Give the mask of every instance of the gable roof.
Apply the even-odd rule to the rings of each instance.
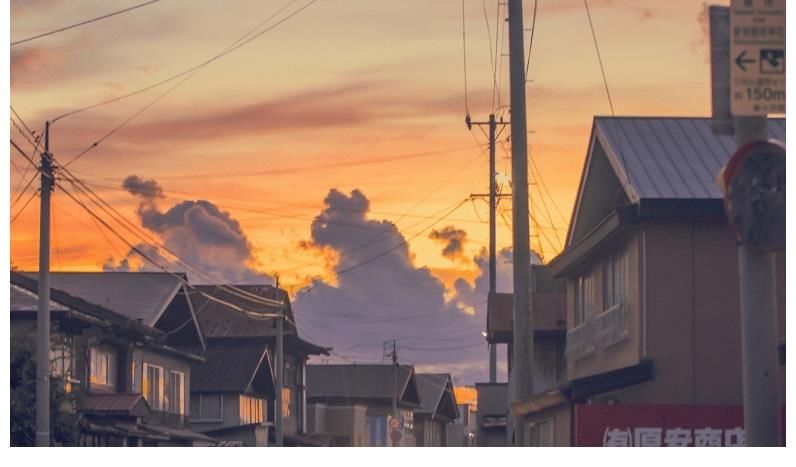
[[[50,277],[52,287],[87,301],[114,311],[130,319],[139,320],[147,326],[154,327],[165,310],[183,286],[183,282],[173,275],[163,272],[51,272]],[[37,273],[27,272],[23,274],[29,277],[35,277]]]
[[[568,246],[578,239],[601,219],[608,210],[619,207],[615,205],[591,207],[597,211],[583,215],[587,204],[617,203],[617,195],[605,192],[614,188],[620,189],[628,203],[637,205],[646,200],[674,200],[683,201],[710,200],[721,201],[724,197],[716,183],[717,174],[737,148],[732,135],[717,135],[712,132],[710,118],[698,117],[621,117],[595,116],[588,150],[567,237]],[[769,134],[773,138],[785,141],[785,119],[768,119]],[[596,184],[603,193],[595,195],[589,187]]]
[[[426,414],[433,418],[440,417],[452,420],[457,419],[459,414],[453,390],[453,384],[450,374],[417,374],[417,382],[421,397],[421,408],[414,412],[421,415]]]
[[[266,344],[255,342],[228,342],[208,345],[206,352],[206,360],[204,364],[193,365],[191,369],[191,392],[228,392],[245,393],[251,389],[257,393],[271,397],[275,396],[274,387],[274,377]]]
[[[393,385],[394,377],[394,366],[389,364],[367,364],[363,365],[353,364],[307,365],[307,399],[324,400],[333,399],[391,401],[396,388],[399,395],[399,404],[417,407],[421,405],[422,398],[419,391],[413,366],[398,365],[397,387]]]
[[[194,287],[199,293],[191,293],[190,295],[201,328],[205,336],[209,338],[230,337],[257,337],[275,335],[276,331],[275,318],[251,318],[210,297],[229,303],[248,311],[260,313],[280,313],[280,308],[247,298],[240,293],[214,285],[203,285]],[[235,289],[270,300],[277,300],[286,302],[288,320],[285,324],[284,330],[285,334],[295,333],[295,326],[290,322],[295,322],[286,293],[280,289],[266,285],[235,285]]]
[[[69,313],[78,312],[105,323],[136,332],[140,335],[162,337],[163,333],[155,329],[108,309],[67,293],[59,289],[50,287],[50,313],[64,312]],[[34,314],[38,312],[38,277],[10,272],[10,309],[12,313],[17,312]]]

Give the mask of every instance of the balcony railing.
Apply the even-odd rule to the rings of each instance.
[[[565,354],[568,359],[577,360],[585,357],[593,353],[599,348],[603,349],[622,341],[629,337],[629,327],[627,306],[621,304],[617,304],[597,316],[591,317],[581,324],[569,330],[566,336],[566,347]]]
[[[617,304],[607,310],[594,318],[595,326],[595,333],[598,341],[601,345],[604,348],[620,342],[629,336],[629,328],[627,307],[621,304]]]

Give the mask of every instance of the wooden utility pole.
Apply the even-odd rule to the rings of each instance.
[[[50,311],[49,307],[50,293],[49,255],[50,251],[50,206],[51,192],[54,186],[54,176],[52,156],[49,152],[49,129],[50,123],[46,121],[44,140],[44,150],[41,155],[40,230],[38,297],[37,328],[36,359],[36,446],[50,446]]]
[[[533,316],[530,298],[530,256],[529,221],[527,140],[524,45],[522,0],[508,0],[511,124],[512,165],[513,259],[513,362],[509,388],[509,403],[526,399],[531,395],[533,384],[532,364],[533,360]],[[514,422],[514,445],[521,445],[524,438],[523,424]],[[511,423],[507,431],[511,431]]]

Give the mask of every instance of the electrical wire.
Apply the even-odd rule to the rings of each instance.
[[[524,82],[527,86],[529,69],[531,61],[533,43],[536,27],[536,23],[538,4],[538,0],[534,0],[534,6],[532,18],[531,34],[530,36],[528,53],[525,70]]]
[[[20,215],[24,212],[27,207],[36,196],[38,194],[38,190],[34,190],[30,197],[20,209],[13,217],[10,221],[10,225],[13,225],[14,223]]]
[[[598,42],[592,20],[588,4],[588,0],[584,0],[585,8],[587,15],[598,60],[603,80],[604,86],[606,93],[612,116],[615,116],[614,109],[606,76],[603,63],[600,52]]]
[[[470,114],[469,107],[468,91],[467,68],[467,60],[466,37],[466,27],[465,4],[465,0],[462,0],[462,37],[463,59],[464,90],[464,95],[465,113],[468,118]]]
[[[127,12],[158,2],[161,0],[152,0],[139,4],[101,16],[80,22],[54,30],[16,41],[10,43],[11,47],[41,38],[72,29],[98,21],[105,19]]]
[[[219,59],[231,53],[266,33],[269,32],[316,2],[318,0],[311,0],[306,4],[267,28],[244,40],[248,36],[249,36],[257,29],[275,17],[290,5],[298,0],[291,0],[278,10],[229,46],[209,59],[194,66],[150,85],[116,97],[64,113],[54,118],[52,123],[64,118],[122,100],[145,92],[161,86],[202,68]]]

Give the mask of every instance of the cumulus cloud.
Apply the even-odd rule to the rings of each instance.
[[[472,285],[463,279],[457,280],[455,293],[447,300],[445,286],[425,267],[418,267],[405,237],[395,225],[387,220],[369,218],[370,201],[359,189],[347,194],[332,188],[325,199],[325,206],[311,224],[311,238],[303,242],[305,248],[323,249],[333,252],[337,259],[332,272],[336,274],[336,284],[319,280],[309,289],[298,293],[293,305],[300,332],[306,338],[334,348],[331,362],[378,362],[382,360],[384,340],[398,339],[399,361],[416,365],[419,371],[437,371],[452,372],[462,382],[484,381],[488,376],[488,349],[480,334],[486,323],[486,300],[488,285],[488,263],[485,250],[474,258],[480,273]],[[511,250],[503,250],[498,263],[498,289],[504,291],[511,291]],[[500,372],[505,375],[505,365]]]
[[[451,226],[447,226],[442,229],[433,229],[428,237],[444,244],[442,255],[449,259],[462,262],[466,262],[466,258],[463,250],[467,235],[466,231]]]
[[[191,266],[186,271],[193,282],[198,283],[216,282],[237,283],[272,283],[271,277],[254,270],[251,266],[253,259],[252,245],[236,219],[207,200],[182,201],[163,211],[158,207],[157,202],[163,195],[162,187],[154,180],[145,180],[132,174],[124,180],[122,186],[141,200],[137,212],[143,227],[159,236],[166,249]],[[140,254],[132,249],[126,257],[118,260],[111,258],[105,264],[106,269],[128,270],[132,268],[131,260],[143,267]],[[162,264],[168,262],[157,249],[145,244],[136,246],[141,252]],[[172,270],[182,266],[178,263],[170,265]]]

